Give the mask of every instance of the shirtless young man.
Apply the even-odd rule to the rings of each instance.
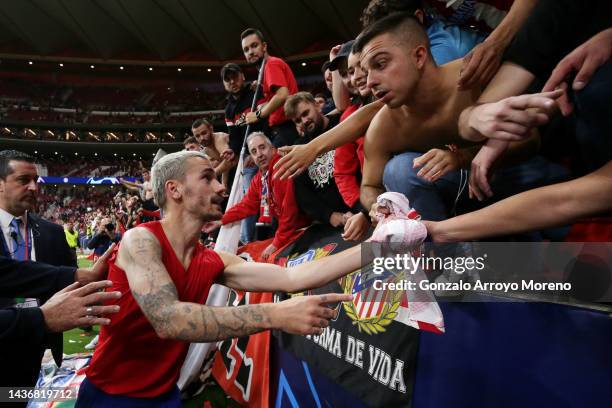
[[[457,128],[457,120],[462,110],[473,103],[479,95],[479,89],[461,90],[456,86],[463,61],[457,60],[437,67],[431,56],[425,31],[413,16],[406,14],[396,14],[384,18],[369,26],[356,40],[353,51],[360,54],[361,65],[368,71],[368,85],[375,97],[385,105],[376,115],[368,128],[364,145],[365,158],[361,190],[361,200],[364,208],[371,208],[375,203],[377,196],[386,190],[382,182],[391,191],[399,191],[407,195],[414,207],[427,219],[444,219],[449,211],[445,197],[456,196],[460,182],[459,168],[469,166],[469,148],[455,152],[445,149],[445,145],[461,143]]]
[[[151,200],[153,197],[150,178],[150,171],[143,168],[142,171],[143,183],[133,182],[119,178],[120,182],[129,190],[138,192],[143,202],[144,201]]]
[[[99,343],[80,390],[77,407],[163,406],[168,407],[180,406],[180,397],[176,383],[190,342],[210,342],[247,335],[269,329],[279,329],[296,334],[320,334],[335,313],[327,303],[351,300],[351,295],[335,294],[296,297],[283,302],[235,307],[212,307],[204,305],[211,285],[216,282],[237,289],[252,291],[280,291],[293,292],[308,288],[319,287],[360,267],[360,248],[356,247],[332,256],[291,268],[245,261],[235,255],[209,250],[198,242],[204,222],[220,219],[223,187],[216,179],[212,166],[201,152],[183,151],[166,155],[153,166],[152,176],[155,199],[164,212],[164,220],[139,225],[126,233],[114,258],[109,261],[109,278],[113,283],[112,291],[121,291],[122,298],[109,302],[120,306],[121,310],[108,326],[102,327]]]
[[[214,169],[217,176],[222,176],[222,183],[227,189],[229,170],[236,166],[237,160],[233,151],[229,145],[229,134],[222,132],[214,132],[212,124],[205,119],[198,119],[192,123],[192,135],[203,148],[206,155],[217,164]]]
[[[413,206],[427,219],[442,219],[447,211],[442,204],[431,205],[432,195],[439,195],[428,185],[452,173],[452,183],[442,183],[457,194],[456,186],[460,184],[458,169],[462,166],[469,167],[470,148],[453,153],[443,147],[448,144],[463,143],[456,129],[457,120],[462,110],[477,99],[479,91],[475,89],[464,91],[458,90],[457,83],[463,60],[458,60],[437,67],[430,54],[427,35],[415,16],[399,13],[384,18],[369,26],[357,39],[353,47],[353,54],[359,55],[361,67],[368,72],[367,85],[378,100],[361,108],[337,127],[337,131],[326,137],[331,143],[346,142],[344,135],[358,131],[366,134],[364,148],[365,156],[361,188],[361,204],[370,210],[378,195],[386,190],[383,186],[383,174],[388,161],[392,169],[388,175],[395,175],[394,180],[385,180],[385,185],[392,191],[400,191],[408,196]],[[294,176],[302,170],[302,162],[295,163],[290,157],[278,163],[280,176]],[[423,155],[417,163],[422,168],[418,175],[413,166],[413,160]],[[405,182],[416,184],[419,188],[406,189]],[[419,199],[423,199],[427,204],[419,205]],[[405,154],[391,160],[393,156],[401,153]]]
[[[429,52],[426,32],[414,17],[406,14],[394,14],[377,21],[362,32],[356,41],[352,51],[360,53],[361,64],[368,72],[368,85],[377,99],[386,105],[375,116],[368,129],[364,146],[365,158],[361,192],[361,200],[364,207],[374,209],[376,197],[385,190],[403,192],[409,199],[413,207],[427,220],[441,220],[451,215],[454,206],[462,193],[463,181],[467,182],[468,173],[460,169],[469,169],[471,160],[478,150],[477,146],[466,147],[458,133],[457,124],[462,110],[474,103],[480,95],[480,89],[462,90],[456,84],[461,72],[462,60],[457,60],[437,67]],[[534,136],[524,141],[510,145],[506,157],[506,165],[511,160],[521,160],[522,156],[535,153],[538,138]],[[509,172],[504,181],[515,188],[524,184],[527,178],[515,170],[516,180],[509,180],[513,173]],[[463,146],[449,148],[445,146],[457,144]]]

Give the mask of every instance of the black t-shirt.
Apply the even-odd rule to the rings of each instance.
[[[345,213],[351,209],[345,204],[336,184],[334,177],[334,155],[335,151],[332,150],[317,157],[304,173],[294,179],[296,200],[301,211],[308,215],[312,220],[324,223],[329,223],[329,218],[333,212],[338,212]],[[339,115],[327,116],[330,120],[324,132],[335,126],[339,123]],[[307,143],[315,137],[301,137],[295,144]]]
[[[552,71],[561,59],[596,34],[612,26],[612,0],[592,0],[588,1],[568,0],[540,0],[516,35],[513,41],[506,51],[505,60],[518,64],[539,78],[547,79]]]
[[[251,89],[249,84],[245,84],[241,91],[237,94],[229,94],[227,98],[227,104],[225,110],[225,121],[228,129],[229,137],[229,145],[236,155],[239,155],[244,141],[246,129],[246,123],[240,120],[243,115],[250,112],[255,92]],[[268,127],[267,121],[263,120],[251,125],[249,132],[262,131],[266,133]],[[260,88],[258,93],[259,99],[257,104],[263,103],[263,93]]]

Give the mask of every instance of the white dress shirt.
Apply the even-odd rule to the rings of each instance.
[[[21,225],[21,234],[25,241],[26,228],[26,224],[27,217],[25,212],[21,217],[16,217],[1,208],[0,209],[0,224],[2,231],[2,236],[9,252],[8,256],[13,257],[16,251],[14,238],[10,235],[11,229],[10,224],[14,218],[20,218],[22,222]],[[35,251],[35,247],[31,228],[28,229],[29,237],[28,237],[31,247],[30,257],[29,260],[36,261]]]

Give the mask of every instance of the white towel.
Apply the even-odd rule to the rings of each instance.
[[[395,192],[386,192],[377,198],[378,209],[376,217],[379,221],[369,241],[379,243],[387,243],[385,247],[392,252],[386,256],[392,256],[396,253],[410,253],[414,256],[420,256],[422,251],[422,244],[428,234],[426,228],[420,221],[420,215],[410,207],[409,201],[403,194]],[[407,290],[402,299],[401,306],[395,319],[412,327],[438,333],[444,333],[444,319],[440,308],[433,295],[430,291],[414,290]],[[405,273],[407,279],[416,282],[427,279],[423,271],[419,270]],[[381,248],[374,247],[374,251],[379,252]],[[375,256],[385,255],[376,252]],[[383,213],[384,208],[388,214]]]

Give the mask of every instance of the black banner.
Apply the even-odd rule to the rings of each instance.
[[[406,407],[411,405],[419,336],[419,331],[395,320],[400,306],[400,299],[372,299],[372,301],[359,304],[363,310],[359,310],[355,302],[338,305],[339,311],[337,319],[319,336],[295,336],[280,332],[274,333],[282,347],[304,360],[361,400],[368,406],[377,407],[385,406]],[[287,247],[277,258],[280,264],[294,265],[336,253],[355,245],[355,242],[345,242],[340,235],[340,230],[324,225],[316,225],[309,228],[294,244]],[[360,282],[360,270],[339,281],[308,293],[354,293]],[[292,296],[304,295],[300,293]]]

